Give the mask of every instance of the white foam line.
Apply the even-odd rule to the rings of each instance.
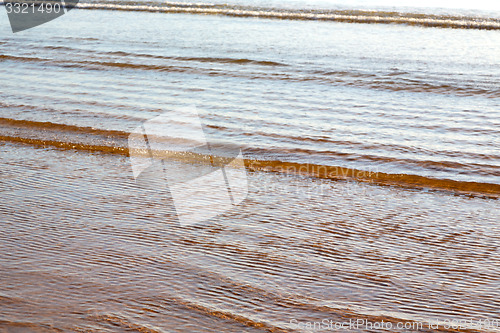
[[[500,22],[480,22],[470,19],[455,20],[453,19],[398,17],[393,17],[370,15],[371,16],[359,15],[331,14],[266,11],[214,8],[181,7],[173,6],[166,7],[160,6],[132,5],[104,4],[78,3],[76,7],[82,9],[97,9],[112,10],[135,11],[161,12],[168,13],[181,13],[204,14],[269,18],[308,20],[317,20],[346,21],[360,23],[387,23],[410,24],[429,26],[451,27],[458,28],[495,29],[500,29]]]

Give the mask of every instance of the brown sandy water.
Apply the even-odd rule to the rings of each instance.
[[[47,329],[114,331],[129,329],[140,331],[226,331],[291,330],[290,320],[307,321],[363,319],[375,321],[388,317],[396,322],[409,319],[425,321],[470,318],[478,320],[497,317],[500,236],[497,218],[500,210],[496,200],[456,196],[441,192],[427,192],[353,182],[325,180],[258,172],[249,172],[250,190],[247,201],[226,214],[200,225],[179,227],[168,194],[157,189],[142,188],[135,184],[126,157],[36,147],[6,143],[2,146],[2,224],[0,244],[2,323],[8,326],[31,327],[35,331]]]
[[[445,192],[428,192],[347,181],[334,181],[262,172],[249,172],[249,196],[244,203],[223,215],[199,225],[180,227],[175,218],[171,200],[161,184],[145,189],[134,183],[127,157],[4,143],[2,147],[2,225],[0,239],[2,326],[28,328],[34,331],[54,330],[73,331],[214,331],[229,332],[252,331],[294,331],[290,321],[295,319],[301,322],[328,320],[339,322],[362,319],[373,321],[391,320],[395,323],[410,320],[422,321],[496,318],[498,314],[500,232],[497,219],[500,210],[496,200],[451,195]]]

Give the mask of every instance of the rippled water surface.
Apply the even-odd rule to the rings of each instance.
[[[305,8],[235,1],[225,5],[110,1],[80,3],[81,8],[34,29],[12,35],[6,16],[0,18],[0,298],[0,328],[10,332],[78,331],[83,332],[207,332],[308,331],[295,323],[357,320],[403,322],[500,319],[500,228],[498,224],[500,213],[500,23],[497,12],[425,10],[405,13],[380,8],[375,11],[335,6]],[[171,196],[160,181],[143,186],[135,182],[129,158],[128,135],[146,120],[183,107],[197,108],[207,136],[242,148],[246,161],[249,189],[247,199],[230,211],[198,225],[179,226]],[[393,331],[447,331],[441,327]],[[477,331],[500,331],[500,323]],[[178,168],[179,161],[165,161],[165,167]],[[349,331],[371,331],[361,326]],[[293,169],[301,174],[282,172]]]

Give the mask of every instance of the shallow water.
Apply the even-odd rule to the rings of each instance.
[[[424,322],[466,319],[482,320],[498,318],[498,292],[500,230],[497,221],[500,210],[497,201],[353,182],[321,180],[261,172],[249,173],[249,196],[244,203],[223,215],[201,224],[181,228],[177,223],[171,201],[160,185],[145,189],[134,183],[126,157],[7,144],[2,145],[2,222],[0,247],[2,323],[7,326],[31,327],[35,331],[50,328],[68,331],[121,331],[125,329],[150,332],[193,331],[197,332],[294,331],[293,319],[302,322],[328,320],[343,322],[353,318],[375,322],[389,318],[395,323],[405,320]]]
[[[465,319],[474,320],[499,319],[500,231],[498,224],[500,185],[500,37],[499,30],[456,25],[474,19],[470,11],[446,16],[429,8],[424,19],[434,24],[450,19],[457,29],[402,22],[419,16],[414,11],[393,24],[361,24],[312,19],[236,17],[232,13],[209,15],[182,13],[151,12],[115,6],[159,6],[155,4],[114,2],[112,10],[75,10],[43,26],[12,35],[6,17],[0,18],[0,190],[3,196],[0,205],[0,327],[8,331],[103,331],[180,332],[305,331],[295,323],[351,320],[428,322]],[[234,209],[199,225],[179,227],[170,196],[160,181],[143,186],[134,181],[128,150],[128,134],[147,120],[182,107],[197,107],[207,137],[241,147],[248,162],[249,197]],[[331,7],[326,15],[368,16],[351,8]],[[478,24],[494,26],[498,16],[482,14]],[[304,13],[274,4],[270,12]],[[481,326],[478,331],[499,331],[499,325]],[[221,10],[243,10],[234,1]],[[395,329],[391,331],[435,331],[439,329]],[[402,16],[378,10],[377,15]],[[349,331],[370,332],[365,326]],[[172,169],[179,161],[165,161]]]

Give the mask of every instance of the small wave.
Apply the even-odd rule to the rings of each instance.
[[[128,132],[114,130],[110,130],[87,127],[83,127],[72,125],[63,124],[48,122],[41,122],[26,120],[20,120],[5,118],[0,117],[0,125],[18,127],[30,128],[47,130],[58,131],[67,131],[77,133],[99,135],[108,137],[127,138],[129,134]]]
[[[352,180],[377,184],[416,188],[425,188],[449,191],[476,196],[481,196],[493,198],[500,198],[500,184],[460,181],[434,178],[411,174],[394,174],[360,170],[346,167],[315,164],[289,162],[273,159],[265,160],[257,157],[261,155],[257,152],[245,160],[246,167],[252,171],[265,171],[299,175],[332,180]],[[77,150],[130,156],[127,140],[130,133],[123,131],[111,130],[45,122],[0,118],[0,125],[7,129],[17,129],[13,132],[9,131],[0,135],[0,141],[14,142],[46,147],[47,146],[63,149]],[[155,156],[159,158],[167,158],[187,163],[205,163],[209,161],[216,165],[227,165],[228,157],[224,155],[225,149],[217,149],[212,152],[217,156],[208,156],[204,151],[182,152],[163,151],[159,152],[147,152],[147,156]],[[427,161],[412,161],[420,165],[424,164],[428,167],[436,166],[455,167],[465,169],[475,165],[455,165],[451,163]],[[392,159],[393,163],[410,163],[412,160],[404,160]],[[141,153],[134,150],[134,154]]]
[[[76,143],[67,142],[54,140],[36,139],[32,138],[27,138],[12,136],[6,136],[0,135],[0,141],[4,141],[21,143],[44,147],[49,146],[57,148],[72,150],[78,150],[91,152],[95,152],[115,154],[128,156],[128,149],[124,147],[109,146],[101,145],[95,145]]]
[[[500,199],[500,185],[489,183],[457,181],[448,179],[441,179],[409,174],[393,174],[354,169],[344,167],[302,163],[287,162],[276,160],[259,160],[253,159],[244,161],[246,168],[251,171],[260,171],[299,175],[316,178],[334,180],[350,180],[381,185],[420,189],[427,189],[450,192],[472,196],[496,199]],[[46,147],[48,146],[68,150],[76,150],[129,156],[129,149],[123,146],[109,145],[99,145],[65,142],[63,141],[0,135],[0,141],[6,141]],[[196,153],[186,154],[164,153],[152,155],[166,157],[188,163],[203,163],[210,160],[217,165],[226,165],[227,159],[223,157],[215,158]]]
[[[86,127],[48,122],[41,122],[25,120],[18,120],[6,118],[0,118],[0,124],[7,133],[0,134],[0,141],[13,142],[45,147],[48,146],[63,149],[67,149],[123,155],[128,155],[128,150],[124,143],[129,134],[127,132]]]
[[[120,2],[94,3],[78,3],[75,7],[71,6],[66,7],[92,10],[140,11],[145,12],[176,13],[211,15],[220,15],[238,17],[250,17],[270,19],[328,21],[348,23],[381,24],[400,24],[414,26],[446,28],[465,29],[500,30],[500,20],[495,18],[468,16],[438,15],[367,10],[301,10],[268,8],[222,4],[167,2],[161,3],[139,2],[133,4]],[[45,1],[24,1],[28,3],[42,3]]]
[[[71,60],[67,59],[62,63],[52,59],[46,58],[4,55],[0,55],[0,61],[35,62],[44,63],[69,68],[85,68],[98,70],[104,68],[131,69],[167,72],[194,72],[222,75],[233,74],[222,70],[217,72],[215,69],[206,69],[186,66],[186,67],[162,64],[155,65],[151,64],[111,61],[85,61]],[[162,59],[167,59],[180,61],[213,62],[235,64],[243,65],[250,64],[264,66],[286,66],[283,64],[270,61],[262,61],[246,59],[216,58],[200,58],[178,57],[166,57],[147,55],[137,55],[139,56]]]
[[[100,52],[93,50],[89,50],[78,48],[54,45],[30,45],[30,48],[40,49],[45,50],[66,51],[69,53],[88,54],[95,56],[97,55],[102,56],[108,56],[125,57],[133,59],[142,58],[191,62],[208,63],[235,64],[244,65],[271,66],[273,67],[278,66],[289,66],[286,64],[268,60],[261,60],[242,58],[214,57],[199,57],[177,56],[167,56],[151,54],[120,51]],[[31,57],[22,57],[7,55],[0,55],[0,60],[13,60],[29,62],[29,61],[48,60],[46,59]]]
[[[287,65],[277,62],[246,59],[191,57],[166,57],[151,55],[135,55],[119,51],[114,54],[119,56],[134,55],[134,57],[121,59],[112,59],[97,61],[92,61],[72,59],[65,59],[64,63],[54,59],[0,54],[0,61],[32,62],[41,63],[68,68],[84,68],[92,70],[106,70],[113,69],[153,71],[177,73],[188,73],[218,76],[239,77],[249,79],[261,79],[297,82],[315,81],[330,84],[390,91],[404,92],[427,93],[468,97],[475,96],[482,96],[486,98],[500,98],[500,89],[490,87],[486,82],[457,82],[453,85],[419,79],[410,80],[403,78],[387,78],[373,74],[362,74],[354,72],[321,72],[283,71],[268,71],[240,72],[226,68],[205,68],[187,63],[190,62],[212,62],[238,64],[250,64],[272,68]],[[158,63],[153,64],[137,62],[136,56],[182,61],[186,61],[186,65]]]
[[[223,63],[240,64],[242,65],[249,64],[264,66],[287,66],[284,64],[272,61],[263,61],[248,59],[243,59],[223,58],[201,57],[174,57],[171,59],[178,60],[186,61],[207,62]]]
[[[183,4],[166,2],[161,4],[155,4],[144,2],[138,2],[134,4],[112,3],[80,3],[75,8],[86,9],[132,11],[140,11],[170,13],[178,13],[233,16],[238,17],[250,17],[289,20],[303,20],[330,21],[350,23],[381,24],[400,24],[416,26],[465,29],[500,30],[500,20],[489,18],[484,18],[461,16],[445,16],[410,13],[389,12],[379,11],[345,10],[285,10],[270,8],[206,4]]]
[[[249,64],[265,66],[286,66],[285,64],[277,62],[271,61],[254,60],[250,59],[240,58],[209,57],[200,57],[164,56],[148,54],[138,53],[134,53],[119,51],[115,51],[111,52],[107,52],[106,54],[116,56],[132,57],[134,58],[138,57],[170,60],[200,62],[219,63],[242,64],[242,65]]]
[[[317,178],[335,180],[352,180],[380,185],[399,186],[401,187],[440,190],[448,191],[475,196],[494,198],[496,199],[500,198],[500,185],[488,183],[458,181],[446,179],[441,179],[409,174],[393,174],[353,169],[344,167],[279,161],[257,160],[248,160],[246,164],[249,170],[274,172],[295,174]]]

